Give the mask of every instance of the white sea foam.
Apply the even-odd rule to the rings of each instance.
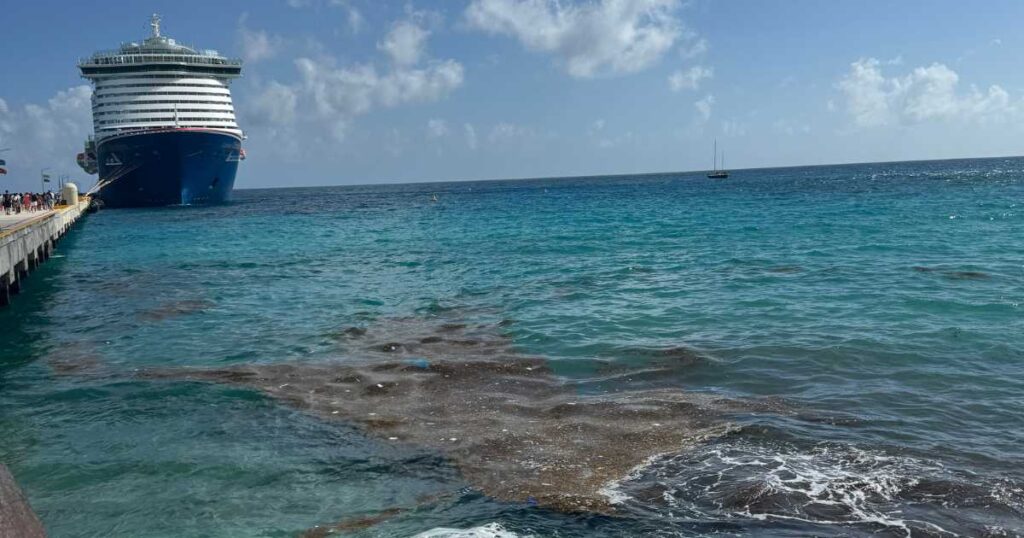
[[[501,524],[496,522],[492,522],[481,526],[463,529],[439,527],[417,534],[412,538],[521,538],[526,538],[533,535],[520,535],[506,529]]]
[[[801,447],[786,443],[732,440],[706,446],[679,456],[663,458],[602,490],[613,502],[627,505],[635,500],[630,497],[632,485],[650,486],[653,482],[666,489],[658,497],[675,516],[749,518],[755,520],[789,520],[821,525],[866,525],[906,536],[922,531],[941,536],[957,536],[964,528],[952,530],[937,525],[942,517],[932,519],[931,511],[956,510],[959,503],[994,502],[1014,511],[1018,511],[1022,493],[1019,485],[981,480],[966,480],[937,462],[845,445],[829,444]]]
[[[656,455],[646,459],[644,462],[634,467],[622,478],[608,482],[598,490],[598,493],[606,497],[611,504],[623,504],[631,498],[621,490],[622,484],[627,481],[637,479],[645,469],[651,466],[665,455]]]
[[[667,458],[673,453],[663,453],[651,456],[632,468],[621,478],[607,482],[598,490],[599,494],[607,498],[610,504],[616,505],[624,504],[632,498],[622,490],[623,484],[637,479],[648,469],[655,465],[659,461]],[[732,424],[726,424],[720,428],[714,429],[701,435],[695,436],[694,443],[701,443],[734,431],[738,431],[738,427]]]

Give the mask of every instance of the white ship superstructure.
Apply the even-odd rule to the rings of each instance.
[[[236,122],[229,86],[230,80],[241,75],[241,61],[224,58],[213,50],[197,50],[180,44],[160,33],[160,20],[155,14],[151,22],[153,34],[141,43],[126,43],[116,50],[98,52],[78,63],[84,77],[94,81],[93,110],[94,130],[98,143],[110,136],[145,129],[176,128],[193,128],[217,130],[242,138],[242,132]]]
[[[242,60],[226,58],[213,50],[203,50],[183,45],[161,34],[160,19],[155,14],[151,20],[152,35],[141,42],[125,43],[115,50],[97,52],[77,64],[83,77],[94,83],[92,105],[95,139],[78,159],[85,169],[99,171],[102,188],[100,195],[109,206],[184,204],[224,201],[232,189],[238,161],[244,158],[241,142],[245,136],[237,123],[229,86],[231,81],[241,75]]]

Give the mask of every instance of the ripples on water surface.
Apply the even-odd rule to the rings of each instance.
[[[27,292],[0,316],[0,460],[9,464],[54,536],[295,535],[318,526],[365,536],[580,536],[743,534],[759,535],[1012,536],[1024,533],[1024,166],[1021,158],[739,171],[727,181],[711,182],[696,174],[416,185],[241,191],[224,207],[105,211],[89,217],[62,243],[61,254],[30,279]],[[410,364],[460,357],[542,361],[546,384],[560,379],[584,398],[601,399],[607,390],[680,391],[716,404],[691,410],[727,427],[677,453],[657,458],[603,489],[616,508],[605,514],[562,513],[539,502],[495,499],[458,471],[473,454],[390,440],[367,421],[338,420],[265,383],[211,383],[174,376],[184,367],[203,372],[373,362],[387,355]],[[460,394],[441,394],[454,424],[478,417],[471,403],[488,391],[470,386]],[[547,416],[574,403],[558,388],[558,406],[509,410],[502,420]],[[447,328],[487,326],[488,335],[446,336]],[[502,352],[486,351],[499,338]]]

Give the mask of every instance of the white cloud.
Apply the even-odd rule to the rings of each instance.
[[[697,122],[702,124],[707,122],[710,118],[712,114],[712,107],[715,102],[714,96],[709,94],[694,103],[694,105],[698,114]]]
[[[347,22],[351,33],[358,34],[362,29],[364,25],[364,18],[359,10],[352,6],[346,6],[347,16]]]
[[[75,163],[75,155],[82,150],[84,140],[92,132],[91,115],[91,98],[92,90],[89,85],[79,85],[59,92],[44,104],[28,104],[21,108],[10,108],[4,99],[0,99],[0,147],[10,147],[11,151],[3,154],[13,179],[23,179],[27,174],[35,182],[39,169],[52,166],[54,174],[63,173],[82,174]],[[29,188],[34,184],[30,181],[22,188]]]
[[[488,142],[493,143],[497,143],[514,139],[524,138],[532,135],[532,130],[526,127],[506,122],[500,122],[493,127],[488,137]]]
[[[244,14],[239,18],[238,31],[238,39],[242,54],[242,58],[249,63],[254,63],[262,60],[271,58],[276,55],[282,45],[282,39],[277,36],[270,36],[266,31],[260,30],[253,30],[247,27],[248,14]]]
[[[343,9],[346,13],[347,23],[349,31],[353,34],[359,33],[364,25],[364,19],[360,11],[348,0],[326,0],[326,2],[315,0],[285,0],[290,7],[298,9],[312,7],[320,8],[323,4],[331,7]]]
[[[298,100],[298,91],[294,88],[272,80],[257,96],[249,101],[253,112],[248,118],[255,125],[275,125],[291,123],[295,119]]]
[[[677,71],[670,75],[668,79],[670,87],[675,93],[684,90],[698,90],[701,80],[713,78],[713,69],[700,66],[695,66],[685,71]]]
[[[442,119],[429,119],[427,125],[427,134],[429,138],[440,138],[445,136],[450,132],[446,121]]]
[[[513,36],[529,50],[552,53],[559,57],[565,70],[574,77],[589,77],[637,72],[652,65],[678,41],[684,29],[675,14],[680,5],[680,0],[596,0],[592,2],[572,3],[555,0],[472,0],[464,15],[470,26],[493,34]]]
[[[998,85],[991,85],[985,92],[972,85],[966,92],[958,91],[959,75],[944,64],[935,63],[927,67],[917,67],[906,75],[888,78],[883,75],[880,60],[867,58],[852,63],[849,72],[838,82],[837,87],[844,97],[846,110],[856,125],[864,127],[898,124],[911,124],[929,121],[956,121],[977,122],[1006,120],[1018,115],[1021,110],[1019,103],[1011,103],[1009,94]]]
[[[606,149],[637,141],[637,138],[632,131],[623,131],[616,129],[606,129],[607,123],[604,119],[596,119],[587,130],[587,134],[596,146],[600,148]]]
[[[250,105],[250,111],[256,124],[271,125],[298,122],[321,126],[337,141],[344,137],[353,119],[377,108],[389,108],[408,104],[432,102],[442,99],[462,85],[464,76],[463,66],[455,60],[434,60],[425,57],[425,41],[429,33],[406,21],[394,25],[379,47],[391,58],[390,66],[382,70],[372,63],[355,64],[338,68],[333,58],[323,57],[314,60],[303,56],[294,61],[299,77],[298,81],[288,84],[272,81]]]
[[[778,133],[787,135],[808,134],[811,132],[811,127],[806,123],[788,119],[781,119],[774,122],[772,126],[773,130]]]
[[[378,43],[377,47],[386,53],[396,65],[401,66],[416,65],[425,54],[426,39],[431,35],[429,31],[409,21],[401,21],[394,24],[382,43]]]
[[[690,44],[682,46],[681,55],[684,59],[692,59],[703,55],[709,50],[710,46],[706,38],[697,38],[693,35],[690,39],[694,41]]]
[[[411,103],[438,101],[463,83],[463,66],[454,60],[437,61],[421,68],[404,66],[380,74],[371,64],[335,69],[307,58],[298,58],[295,63],[301,75],[301,89],[312,98],[317,111],[322,114],[352,116],[368,113],[374,106],[391,107]]]
[[[721,122],[721,131],[725,136],[732,137],[739,137],[746,136],[747,132],[747,126],[746,124],[736,120],[725,120]]]

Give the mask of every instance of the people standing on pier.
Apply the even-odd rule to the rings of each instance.
[[[5,190],[3,194],[0,198],[0,207],[5,215],[19,214],[23,211],[32,213],[36,212],[52,210],[58,202],[58,198],[56,194],[51,191],[40,193],[27,192],[23,193],[11,193]]]

